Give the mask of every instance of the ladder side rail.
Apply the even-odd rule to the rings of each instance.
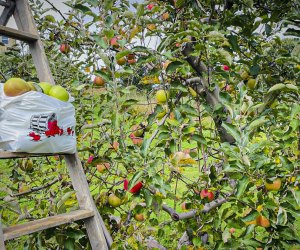
[[[27,0],[16,0],[16,8],[14,14],[14,16],[18,29],[38,36],[38,40],[34,42],[29,42],[29,47],[37,72],[40,81],[45,81],[55,85],[55,82],[50,69],[43,45],[40,38],[31,12],[30,7]]]
[[[95,211],[95,217],[85,220],[86,224],[86,227],[92,247],[92,249],[108,249],[108,245],[110,247],[113,241],[109,233],[105,227],[101,217],[96,207],[93,199],[89,190],[89,187],[87,182],[85,173],[84,172],[80,161],[77,152],[73,155],[65,155],[65,159],[68,167],[70,176],[72,180],[73,187],[76,192],[76,194],[80,209],[89,209]]]
[[[1,250],[5,250],[5,246],[4,239],[3,231],[1,221],[1,215],[0,218],[0,248]]]
[[[8,22],[10,18],[13,14],[15,9],[15,5],[16,5],[15,1],[11,1],[5,2],[0,1],[0,5],[5,6],[4,10],[3,11],[0,18],[0,24],[5,26]]]

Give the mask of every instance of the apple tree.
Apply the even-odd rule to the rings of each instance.
[[[300,202],[299,179],[299,77],[299,37],[296,26],[299,13],[299,3],[293,0],[283,1],[254,0],[224,1],[203,0],[149,1],[133,3],[124,0],[116,1],[101,0],[65,1],[71,10],[66,14],[50,4],[51,9],[61,15],[59,20],[48,14],[42,2],[35,0],[32,5],[57,84],[65,85],[75,98],[74,104],[77,111],[78,150],[96,203],[114,240],[112,249],[138,249],[143,248],[176,249],[212,249],[241,248],[258,249],[262,248],[291,249],[299,247],[299,206]],[[80,226],[69,229],[58,229],[59,237],[46,232],[32,238],[38,243],[37,237],[42,238],[41,244],[61,245],[68,241],[68,249],[88,247]],[[65,173],[58,168],[59,180],[63,180],[65,188],[58,191],[54,184],[51,198],[56,193],[62,211],[77,206]],[[51,169],[55,169],[55,158],[45,163]],[[26,186],[36,174],[40,171],[30,171],[31,177],[26,179]],[[54,212],[62,212],[52,207],[46,206],[44,210]],[[41,210],[41,206],[35,206],[35,213]]]

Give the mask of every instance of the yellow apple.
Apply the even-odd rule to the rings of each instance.
[[[170,95],[168,91],[161,89],[163,90],[158,90],[156,93],[156,99],[158,103],[166,103],[169,98]]]
[[[271,191],[278,191],[280,189],[281,185],[281,180],[278,178],[276,179],[271,183],[269,183],[265,181],[265,186],[266,190]]]
[[[11,78],[5,82],[3,88],[5,95],[11,97],[17,96],[25,93],[31,90],[30,86],[24,80],[20,78]]]

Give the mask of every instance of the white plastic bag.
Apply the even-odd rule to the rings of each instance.
[[[16,97],[7,97],[3,92],[3,84],[0,83],[0,150],[15,152],[40,153],[75,153],[76,149],[75,124],[75,110],[72,104],[67,102],[63,102],[39,92],[31,91]]]

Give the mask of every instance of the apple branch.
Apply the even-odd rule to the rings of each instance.
[[[12,197],[17,197],[27,195],[34,192],[47,188],[53,185],[59,181],[60,181],[60,178],[55,178],[55,179],[48,183],[42,186],[38,187],[34,187],[28,190],[17,194],[12,194],[8,196]],[[2,197],[1,199],[0,197],[0,200],[4,200],[5,198],[6,197]]]
[[[169,214],[174,221],[177,221],[192,218],[196,216],[198,212],[197,208],[190,211],[181,213],[178,213],[173,209],[164,204],[163,203],[162,208],[163,210]],[[227,201],[227,198],[229,195],[226,197],[221,197],[215,200],[205,204],[203,209],[199,212],[204,214],[209,212],[215,208],[218,207]]]
[[[200,96],[204,97],[206,101],[211,107],[213,109],[220,103],[219,96],[219,89],[217,88],[213,91],[209,91],[209,85],[207,79],[204,78],[203,73],[208,71],[206,66],[201,62],[199,57],[193,56],[191,55],[194,50],[192,43],[185,43],[182,48],[182,53],[186,58],[187,61],[196,72],[199,76],[197,77],[186,80],[186,84],[194,86],[195,90],[198,94]],[[213,118],[219,135],[221,139],[221,141],[225,142],[234,143],[235,139],[222,127],[222,118],[215,116]]]

